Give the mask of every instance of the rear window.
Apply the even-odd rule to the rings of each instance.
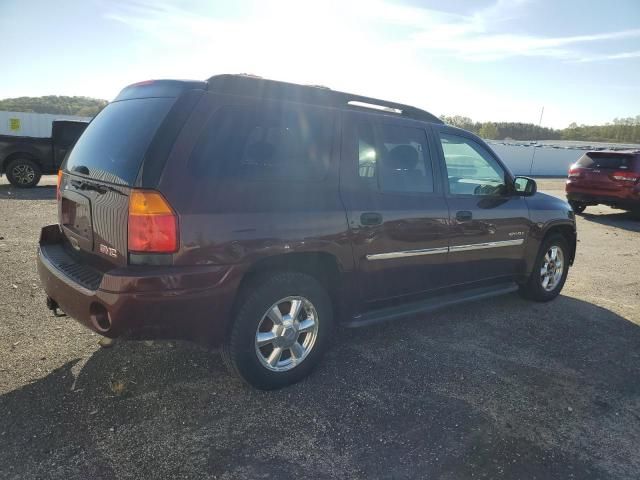
[[[78,174],[114,183],[129,185],[133,184],[140,168],[144,155],[156,131],[174,102],[176,98],[142,98],[111,103],[91,122],[76,144],[67,160],[66,170]]]
[[[320,109],[259,108],[247,106],[235,106],[227,105],[219,108],[209,121],[191,156],[190,163],[190,172],[199,177],[262,179],[295,179],[306,180],[323,178],[326,173],[330,160],[333,117],[331,113]]]
[[[603,153],[591,152],[582,156],[576,163],[577,166],[584,168],[618,169],[622,170],[629,169],[629,170],[633,169],[634,155],[619,154]]]

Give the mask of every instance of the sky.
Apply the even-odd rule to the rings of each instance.
[[[112,100],[123,86],[146,79],[169,78],[205,79],[219,73],[249,73],[273,79],[311,84],[411,104],[439,115],[464,115],[478,121],[518,121],[537,124],[544,106],[543,127],[564,128],[570,123],[601,124],[640,113],[640,0],[610,0],[606,2],[583,0],[399,0],[225,0],[0,0],[0,26],[4,54],[0,86],[0,98],[48,95],[82,95]]]

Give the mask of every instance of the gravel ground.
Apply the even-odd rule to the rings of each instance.
[[[367,329],[339,331],[333,347],[318,370],[301,384],[276,392],[259,392],[244,386],[227,374],[217,355],[182,342],[118,342],[111,350],[98,347],[99,337],[67,318],[55,318],[47,311],[35,268],[35,250],[40,226],[55,222],[54,177],[47,177],[37,190],[17,191],[0,179],[0,478],[96,478],[217,478],[221,479],[288,478],[434,478],[453,479],[476,478],[640,478],[640,222],[627,214],[604,207],[591,207],[579,220],[579,250],[562,296],[548,304],[532,304],[512,295]],[[540,188],[562,197],[562,180],[540,180]]]

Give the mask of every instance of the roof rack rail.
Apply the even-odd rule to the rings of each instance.
[[[212,76],[207,80],[208,90],[223,93],[293,101],[304,103],[330,106],[340,108],[362,109],[400,116],[417,120],[440,124],[444,123],[438,117],[424,110],[409,105],[353,94],[332,90],[324,86],[304,85],[266,79],[254,75],[242,74],[223,74]]]

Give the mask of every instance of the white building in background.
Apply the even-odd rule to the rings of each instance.
[[[51,137],[52,122],[55,120],[67,120],[90,121],[93,117],[87,117],[70,115],[24,112],[16,112],[0,111],[0,135],[22,136],[33,137],[42,137],[44,138]]]

